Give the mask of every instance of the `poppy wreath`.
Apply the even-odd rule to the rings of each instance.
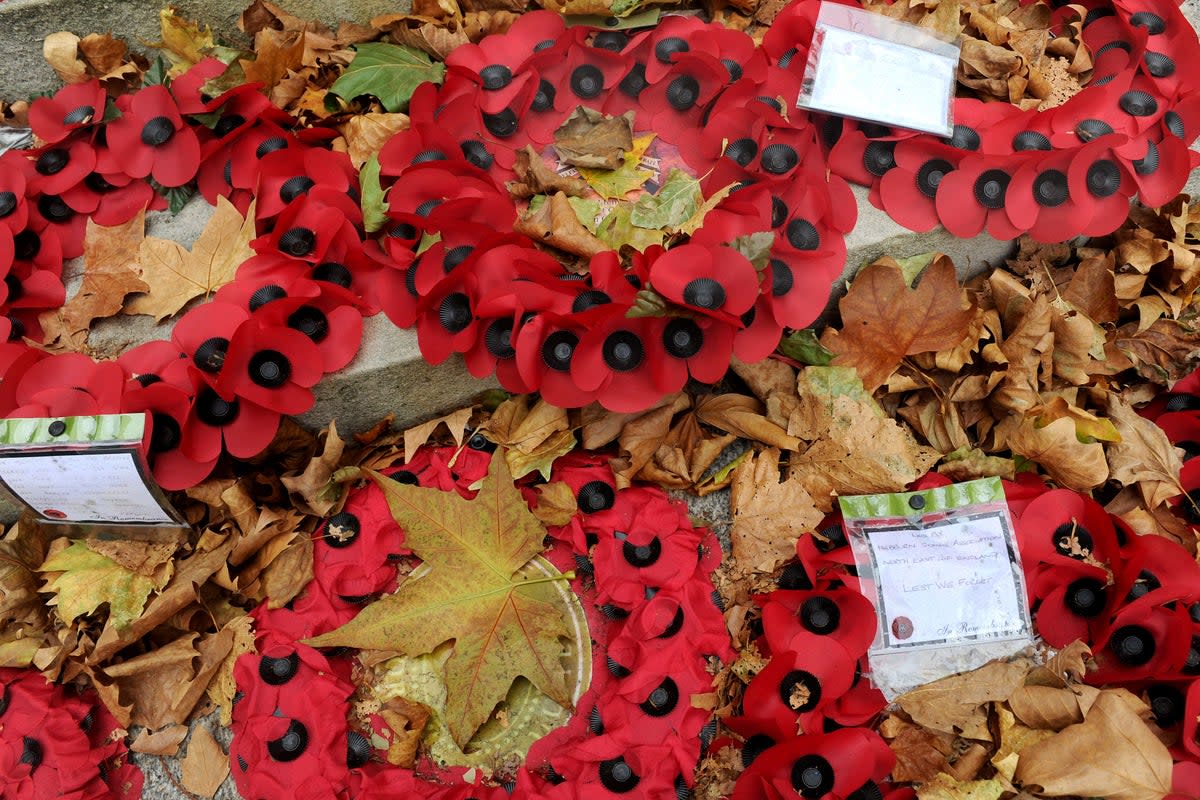
[[[1011,104],[961,97],[953,100],[953,134],[945,138],[870,123],[828,118],[821,129],[831,171],[870,189],[870,202],[909,229],[925,232],[940,224],[957,237],[971,237],[985,231],[1001,241],[1025,233],[1042,242],[1066,241],[1079,235],[1096,236],[1112,233],[1126,217],[1130,200],[1136,193],[1145,206],[1160,207],[1180,192],[1199,157],[1187,149],[1200,133],[1200,74],[1190,66],[1200,62],[1197,34],[1173,0],[1086,1],[1080,4],[1052,3],[1051,33],[1060,36],[1076,25],[1095,58],[1093,76],[1079,92],[1059,106],[1043,111],[1019,109]],[[794,41],[810,39],[818,3],[805,1],[787,6],[764,37],[763,49],[798,76],[805,69],[806,53]]]
[[[1086,674],[1088,684],[1125,687],[1148,702],[1156,724],[1170,740],[1179,798],[1188,798],[1189,780],[1200,772],[1200,566],[1180,544],[1158,535],[1139,535],[1086,494],[1050,487],[1033,473],[1021,473],[1016,481],[1004,481],[1005,496],[1014,520],[1036,632],[1052,647],[1060,648],[1080,639],[1092,649],[1097,669]],[[745,688],[742,714],[724,722],[741,740],[719,739],[712,747],[736,746],[744,768],[732,794],[733,800],[836,797],[840,800],[912,800],[914,791],[888,782],[896,756],[872,729],[887,702],[863,675],[868,672],[867,654],[878,622],[871,603],[859,592],[853,556],[838,513],[827,516],[815,534],[799,538],[796,559],[781,570],[776,590],[756,598],[762,608],[762,632],[756,647],[770,660]],[[1155,406],[1190,404],[1200,411],[1199,381],[1194,375]],[[950,484],[944,476],[930,473],[909,488],[919,490]]]
[[[0,669],[0,796],[14,800],[49,800],[54,797],[69,800],[105,800],[109,798],[137,798],[141,796],[143,773],[129,762],[122,729],[93,692],[79,694],[68,688],[50,683],[36,670]]]
[[[364,602],[396,589],[398,564],[406,555],[403,530],[393,520],[381,489],[373,482],[351,491],[343,508],[314,534],[314,576],[303,595],[287,608],[255,610],[257,652],[240,656],[234,670],[239,692],[233,711],[232,773],[240,793],[246,798],[424,797],[448,800],[519,798],[675,798],[692,786],[695,765],[716,730],[710,712],[692,706],[689,697],[711,692],[710,657],[728,661],[733,655],[710,577],[720,560],[719,544],[709,531],[691,526],[685,506],[669,500],[660,489],[638,486],[618,490],[606,459],[576,453],[557,460],[550,479],[564,482],[576,493],[579,512],[564,526],[550,527],[548,559],[561,569],[574,569],[571,587],[584,603],[594,664],[591,682],[567,724],[534,743],[522,766],[502,784],[484,784],[478,770],[441,765],[424,755],[411,770],[389,765],[376,747],[393,735],[379,714],[350,725],[353,655],[344,649],[322,653],[297,641],[329,631],[354,617]],[[421,448],[404,465],[383,471],[395,481],[474,496],[473,486],[486,474],[494,446],[478,434],[463,448]],[[537,504],[532,480],[517,481],[528,503]]]

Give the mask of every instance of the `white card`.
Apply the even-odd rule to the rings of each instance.
[[[0,457],[0,478],[19,499],[47,518],[64,522],[177,524],[150,492],[132,452],[92,453],[71,453]]]
[[[831,4],[822,4],[798,105],[814,110],[947,136],[953,132],[952,105],[957,77],[959,46],[937,39],[929,31],[863,10]]]
[[[1024,612],[1001,517],[989,514],[970,519],[927,524],[919,529],[905,527],[872,529],[865,534],[876,577],[884,647],[895,648],[935,644],[948,641],[1008,639],[1027,634]]]

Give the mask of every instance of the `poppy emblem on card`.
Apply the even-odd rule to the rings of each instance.
[[[913,622],[907,617],[900,616],[893,619],[891,626],[891,630],[894,637],[899,640],[905,640],[911,637],[914,632]]]
[[[49,508],[51,509],[44,509],[42,513],[45,516],[54,519],[66,519],[69,515],[58,509]]]

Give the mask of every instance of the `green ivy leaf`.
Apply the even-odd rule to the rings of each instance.
[[[663,229],[679,225],[692,217],[697,211],[703,199],[699,181],[678,169],[673,169],[656,194],[643,196],[636,201],[631,214],[631,224],[648,229]]]
[[[777,350],[784,355],[806,365],[819,366],[828,366],[834,360],[834,354],[829,351],[821,345],[816,334],[813,329],[808,328],[795,331],[782,338]]]
[[[380,164],[377,155],[373,155],[362,167],[360,173],[361,198],[360,202],[364,217],[364,225],[366,232],[371,233],[379,230],[387,223],[387,216],[388,204],[385,199],[386,191],[382,188],[380,180]]]
[[[167,62],[161,54],[154,61],[146,72],[143,77],[143,86],[160,85],[169,85],[170,80],[167,74],[170,68]]]
[[[424,82],[441,83],[445,73],[445,64],[433,61],[423,52],[404,46],[381,43],[368,43],[356,46],[357,54],[344,73],[332,86],[330,91],[348,100],[364,95],[371,95],[377,98],[388,112],[405,111],[415,89]]]

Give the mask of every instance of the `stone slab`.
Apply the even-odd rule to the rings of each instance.
[[[0,4],[0,99],[12,101],[58,88],[61,82],[42,57],[42,41],[49,34],[66,29],[81,36],[94,32],[110,32],[128,42],[135,51],[150,52],[147,43],[160,41],[159,10],[166,4],[161,0],[8,0]],[[411,6],[409,0],[280,0],[277,4],[298,17],[320,20],[332,26],[343,20],[364,22],[380,14],[407,11]],[[231,46],[247,46],[250,40],[236,27],[241,11],[250,4],[250,0],[173,0],[172,4],[186,17],[209,25],[220,41]]]

